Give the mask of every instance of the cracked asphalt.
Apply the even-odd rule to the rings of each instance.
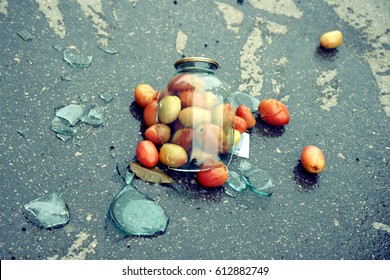
[[[389,128],[390,100],[389,2],[385,0],[362,3],[356,0],[342,1],[323,0],[311,1],[283,0],[274,4],[259,0],[241,1],[215,0],[199,1],[105,0],[41,1],[12,1],[0,0],[0,90],[1,100],[0,161],[0,256],[1,260],[46,259],[228,259],[369,260],[390,259],[390,132]],[[291,116],[290,123],[282,129],[271,128],[260,121],[250,132],[250,156],[247,161],[265,170],[272,176],[275,191],[271,197],[260,197],[248,191],[233,197],[226,195],[222,189],[204,190],[197,185],[194,175],[167,171],[178,182],[171,187],[134,180],[138,190],[155,200],[164,208],[170,219],[166,233],[150,238],[121,236],[106,218],[108,207],[121,186],[114,178],[118,161],[134,160],[136,144],[143,138],[142,112],[135,104],[132,91],[138,83],[148,83],[158,90],[175,74],[173,63],[184,56],[204,56],[215,60],[221,65],[216,74],[234,91],[239,90],[251,94],[260,100],[273,97],[283,101],[288,106]],[[80,102],[80,96],[105,107],[105,126],[96,128],[81,124],[75,138],[65,142],[57,139],[49,127],[56,107]],[[54,192],[61,194],[70,209],[70,222],[63,227],[48,230],[38,227],[25,217],[24,205],[40,196]],[[318,145],[323,151],[327,160],[325,170],[317,177],[309,176],[302,171],[299,162],[300,152],[305,145]],[[89,68],[73,69],[53,46],[70,47],[94,58]],[[333,52],[319,48],[319,38],[323,33],[335,29],[342,30],[345,42]],[[104,92],[112,94],[114,99],[108,104],[98,96]],[[103,51],[101,45],[113,47],[119,52],[111,55]],[[24,30],[33,36],[26,42],[17,33]],[[235,157],[229,168],[236,169],[243,158]]]

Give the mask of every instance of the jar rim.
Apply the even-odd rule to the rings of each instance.
[[[209,58],[203,57],[185,57],[175,62],[174,67],[176,68],[181,64],[187,62],[204,62],[213,64],[216,68],[217,69],[219,68],[219,64],[214,60]]]

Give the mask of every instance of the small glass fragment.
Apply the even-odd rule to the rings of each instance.
[[[25,41],[29,41],[33,39],[33,37],[27,30],[23,30],[21,31],[20,31],[16,34],[18,35]]]
[[[244,172],[249,171],[252,169],[252,165],[247,161],[245,160],[244,160],[240,161],[239,171],[240,170]]]
[[[90,100],[89,96],[85,95],[87,94],[83,94],[79,96],[80,102],[83,103],[88,103]]]
[[[56,136],[63,141],[65,141],[73,137],[77,132],[77,125],[81,122],[95,127],[104,126],[105,116],[104,107],[93,104],[71,104],[61,107],[55,109],[55,116],[52,121],[50,127],[52,131],[57,133]],[[85,99],[80,96],[81,101]]]
[[[113,55],[118,53],[118,50],[116,48],[108,46],[104,46],[103,45],[99,46],[100,49],[109,54]]]
[[[17,133],[21,136],[26,139],[28,139],[27,132],[25,129],[21,129],[17,130]]]
[[[247,173],[248,185],[249,189],[258,194],[262,196],[271,196],[273,192],[273,184],[269,174],[264,170],[260,169],[256,169]]]
[[[114,95],[108,92],[104,92],[100,94],[100,98],[104,100],[107,103],[111,102],[113,100],[114,96]]]
[[[130,172],[129,167],[129,163],[127,162],[123,162],[125,163],[117,163],[116,167],[117,171],[118,174],[126,185],[130,184],[133,179],[136,173]]]
[[[56,44],[57,45],[53,45],[53,49],[54,49],[59,52],[62,52],[65,48],[63,46]]]
[[[169,219],[163,208],[152,199],[139,192],[131,185],[126,185],[117,195],[113,200],[108,211],[108,217],[119,230],[126,235],[141,236],[151,236],[164,233],[167,227]]]
[[[229,170],[229,178],[227,181],[228,186],[234,189],[235,191],[240,192],[241,192],[247,189],[249,183],[246,177],[239,173],[235,171],[231,170]]]
[[[72,81],[72,75],[70,74],[65,74],[60,76],[61,80],[66,81]]]
[[[95,106],[91,108],[90,108],[89,112],[84,116],[81,117],[81,121],[87,124],[95,127],[102,126],[104,123],[104,108],[101,106]]]
[[[64,60],[68,63],[74,68],[85,68],[90,66],[92,62],[92,56],[82,55],[84,54],[79,54],[79,53],[76,49],[72,48],[68,48],[63,51],[63,56]]]
[[[112,158],[114,158],[118,155],[116,151],[115,152],[115,148],[116,147],[112,146],[110,148],[110,154]]]
[[[65,141],[63,142],[67,141],[72,138],[72,136],[60,134],[56,134],[56,137],[62,141]]]
[[[256,99],[256,98],[249,94],[237,91],[232,93],[230,101],[235,108],[242,104],[246,105],[253,113],[257,113],[258,111],[258,106],[260,102],[260,100]]]
[[[56,111],[56,116],[66,121],[70,126],[74,126],[80,121],[82,116],[85,114],[86,110],[87,109],[85,105],[72,104],[64,106]]]
[[[70,217],[69,210],[63,198],[56,193],[52,193],[38,198],[25,205],[24,208],[32,214],[41,226],[45,228],[50,228],[60,226],[65,224],[69,222]]]
[[[57,137],[64,141],[66,141],[77,133],[77,128],[68,126],[63,122],[61,118],[57,117],[54,117],[51,123],[50,128],[52,131],[57,133]]]
[[[273,192],[273,185],[272,180],[270,176],[267,171],[258,168],[247,161],[241,160],[238,172],[233,171],[229,169],[229,178],[227,183],[230,188],[238,192],[242,192],[247,188],[257,194],[264,196],[271,196]]]

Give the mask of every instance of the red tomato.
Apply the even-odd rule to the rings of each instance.
[[[228,177],[228,170],[227,168],[222,162],[214,160],[210,160],[200,165],[200,170],[197,174],[197,179],[199,183],[200,184],[204,187],[212,188],[221,186],[227,181]]]
[[[143,120],[147,127],[149,127],[157,123],[157,100],[154,100],[148,104],[144,109],[143,114]]]
[[[155,167],[159,160],[159,154],[155,145],[149,140],[143,140],[137,145],[136,152],[136,156],[138,161],[144,166],[150,168]]]
[[[248,128],[252,128],[256,123],[256,120],[253,115],[250,109],[246,105],[242,104],[238,106],[236,110],[236,115],[242,118],[246,121]]]
[[[203,123],[196,128],[195,132],[195,137],[203,150],[208,153],[217,155],[219,153],[226,153],[226,135],[221,127],[215,124]]]
[[[180,97],[182,109],[183,108],[192,106],[203,107],[204,107],[205,104],[204,100],[203,95],[193,90],[183,90],[185,91],[180,91],[178,94],[179,99]]]
[[[143,108],[148,104],[154,100],[157,100],[157,97],[158,93],[148,84],[138,84],[134,90],[134,94],[136,103],[141,107]]]
[[[267,123],[274,126],[281,126],[289,123],[290,117],[287,107],[282,103],[276,99],[270,98],[271,99],[264,100],[259,103],[258,110],[261,118]]]
[[[154,145],[160,146],[169,141],[170,137],[171,130],[170,127],[165,124],[161,123],[157,123],[147,128],[144,135],[146,139],[151,141]]]
[[[235,129],[240,132],[240,134],[244,133],[248,128],[247,122],[241,117],[237,116],[234,116],[234,129]]]
[[[172,137],[171,142],[174,144],[176,144],[182,147],[187,151],[191,150],[193,146],[193,129],[191,128],[181,128],[176,131]]]
[[[167,89],[170,94],[174,94],[180,91],[191,90],[195,90],[199,92],[205,91],[204,90],[205,86],[203,80],[193,75],[187,73],[183,73],[174,77],[168,82]]]
[[[308,172],[313,173],[318,173],[322,172],[325,166],[325,159],[324,154],[323,154],[321,149],[315,146],[311,145],[309,145],[304,148],[301,153],[301,161],[302,165]]]

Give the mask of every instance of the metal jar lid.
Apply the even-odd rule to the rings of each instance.
[[[203,57],[185,57],[187,58],[183,58],[175,62],[174,67],[177,69],[179,65],[184,64],[182,63],[192,62],[197,63],[195,62],[200,62],[212,64],[217,70],[219,68],[219,64],[214,60],[209,58]]]

